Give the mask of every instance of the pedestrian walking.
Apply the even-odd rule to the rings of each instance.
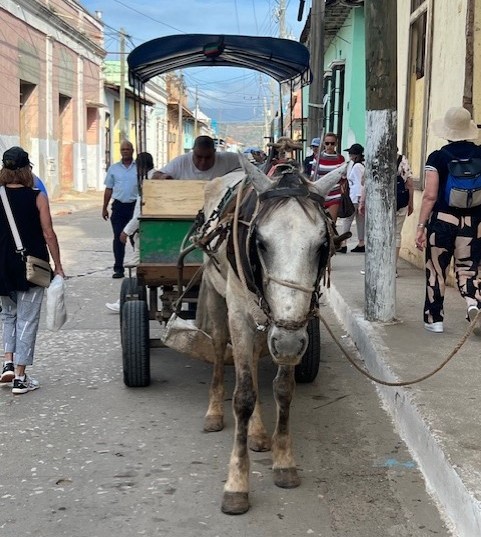
[[[312,172],[311,176],[312,180],[317,180],[340,166],[345,162],[345,158],[337,152],[337,135],[331,131],[325,134],[323,142],[323,149],[318,158],[318,162],[312,165]],[[333,188],[326,196],[324,206],[335,224],[336,222],[341,202],[341,184],[337,183]],[[317,173],[313,170],[317,169]]]
[[[345,150],[349,153],[350,161],[348,165],[347,176],[347,182],[349,186],[349,191],[350,197],[355,209],[354,213],[350,216],[346,218],[340,219],[340,233],[343,234],[349,232],[354,218],[356,219],[356,224],[358,243],[351,251],[361,253],[365,252],[365,244],[364,240],[365,228],[365,216],[359,211],[359,207],[362,191],[362,186],[364,179],[365,166],[364,165],[364,149],[361,144],[355,143],[349,148]],[[347,245],[345,240],[338,251],[341,253],[347,253]]]
[[[114,257],[113,278],[124,278],[124,267],[125,245],[120,239],[120,235],[125,226],[132,218],[138,193],[137,175],[136,164],[133,158],[134,149],[130,141],[123,140],[120,147],[121,160],[109,167],[104,183],[105,187],[102,214],[103,220],[108,220],[109,216],[108,205],[112,199],[110,219],[113,231],[113,249]]]
[[[21,254],[17,251],[14,238],[8,221],[4,202],[0,198],[0,295],[2,306],[4,361],[0,379],[2,383],[13,381],[12,394],[22,394],[37,389],[39,382],[26,374],[26,367],[33,365],[35,345],[39,322],[44,289],[27,281],[25,262]],[[27,253],[45,261],[49,261],[49,252],[54,262],[54,273],[65,277],[61,263],[59,246],[52,222],[47,196],[34,187],[34,177],[31,170],[28,154],[21,147],[13,147],[3,154],[3,166],[0,172],[0,188],[4,189],[22,243]]]
[[[409,216],[414,212],[413,200],[414,194],[413,175],[408,160],[406,156],[398,153],[397,162],[397,184],[403,186],[398,186],[397,199],[396,222],[396,267],[399,257],[401,245],[401,234],[403,226],[407,216]],[[403,200],[399,199],[401,198],[400,193],[403,189],[406,194]],[[396,278],[398,276],[398,272],[396,268]]]
[[[312,170],[319,153],[320,143],[321,145],[320,138],[317,137],[312,139],[310,146],[312,153],[304,159],[303,164],[303,169],[304,173],[307,177],[311,177]]]
[[[132,218],[127,224],[122,231],[119,238],[124,245],[126,245],[129,239],[134,249],[132,257],[127,264],[135,267],[139,262],[139,254],[138,247],[135,246],[135,236],[139,229],[139,217],[141,213],[141,198],[138,194]],[[142,152],[137,155],[136,166],[138,177],[138,184],[141,184],[144,179],[151,179],[155,172],[152,154],[146,152]],[[115,313],[120,313],[120,298],[115,302],[105,304],[107,309]]]
[[[448,144],[430,154],[425,165],[425,184],[415,242],[418,249],[425,250],[426,292],[424,308],[424,327],[431,332],[442,333],[444,329],[444,299],[447,273],[452,257],[459,292],[466,302],[467,311],[466,315],[467,321],[473,321],[481,308],[480,280],[478,274],[481,257],[481,197],[474,178],[463,185],[456,183],[458,168],[462,168],[461,175],[475,177],[481,173],[481,148],[472,142],[479,137],[479,131],[468,110],[462,107],[453,107],[448,110],[443,118],[433,122],[432,130],[438,136],[448,141]],[[481,335],[481,315],[474,330],[477,335]]]

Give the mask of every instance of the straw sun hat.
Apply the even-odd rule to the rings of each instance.
[[[432,131],[439,137],[450,141],[473,140],[478,138],[479,132],[476,123],[471,119],[471,115],[469,111],[462,107],[453,107],[448,109],[443,119],[435,120],[432,124]]]

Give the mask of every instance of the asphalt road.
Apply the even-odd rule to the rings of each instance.
[[[272,482],[269,453],[251,453],[251,510],[243,516],[231,517],[220,513],[220,503],[232,441],[233,419],[229,411],[224,432],[207,434],[202,432],[211,366],[166,349],[152,349],[152,386],[133,390],[123,386],[118,318],[104,307],[104,302],[113,302],[118,296],[121,281],[112,279],[111,229],[95,209],[54,218],[54,224],[59,238],[68,281],[68,322],[59,333],[45,332],[42,322],[37,343],[36,361],[31,373],[42,383],[38,391],[15,397],[6,385],[0,391],[0,536],[73,537],[129,537],[133,536],[206,537],[316,536],[329,537],[421,537],[450,535],[429,495],[416,465],[379,403],[375,387],[348,364],[322,329],[322,363],[315,383],[297,386],[292,412],[292,428],[296,457],[302,481],[299,488],[292,490],[277,489]],[[261,365],[260,386],[266,425],[272,430],[275,411],[271,395],[271,383],[276,371],[267,359]],[[321,309],[340,339],[345,334],[326,305]],[[227,373],[228,399],[233,389],[233,367]]]

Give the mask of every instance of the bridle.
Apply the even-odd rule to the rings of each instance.
[[[259,195],[252,190],[243,199],[245,179],[239,187],[230,237],[228,247],[228,258],[242,285],[258,330],[265,331],[270,324],[289,330],[297,330],[305,326],[309,319],[317,315],[319,304],[319,298],[318,289],[328,263],[332,249],[332,229],[328,216],[323,208],[324,198],[309,189],[305,183],[292,184],[292,175],[299,172],[297,167],[290,164],[281,164],[276,171],[276,176],[280,173],[281,177],[273,188]],[[304,198],[313,200],[326,226],[326,240],[321,249],[316,279],[313,287],[307,287],[296,282],[278,278],[270,273],[266,266],[263,256],[256,243],[256,235],[258,223],[268,209],[273,200],[296,198],[301,205]],[[274,318],[269,305],[264,296],[264,289],[270,280],[279,285],[301,291],[311,295],[311,302],[309,311],[305,319],[301,321],[294,321]],[[252,296],[249,291],[257,296],[257,303],[252,300]],[[242,215],[241,208],[247,209]],[[242,227],[241,232],[238,225]]]

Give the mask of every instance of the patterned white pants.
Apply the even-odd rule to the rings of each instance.
[[[5,353],[10,352],[14,353],[14,361],[15,365],[32,365],[33,361],[35,344],[38,328],[44,288],[36,286],[26,291],[15,291],[6,296],[1,296],[2,310],[0,316],[3,323],[3,344]]]

